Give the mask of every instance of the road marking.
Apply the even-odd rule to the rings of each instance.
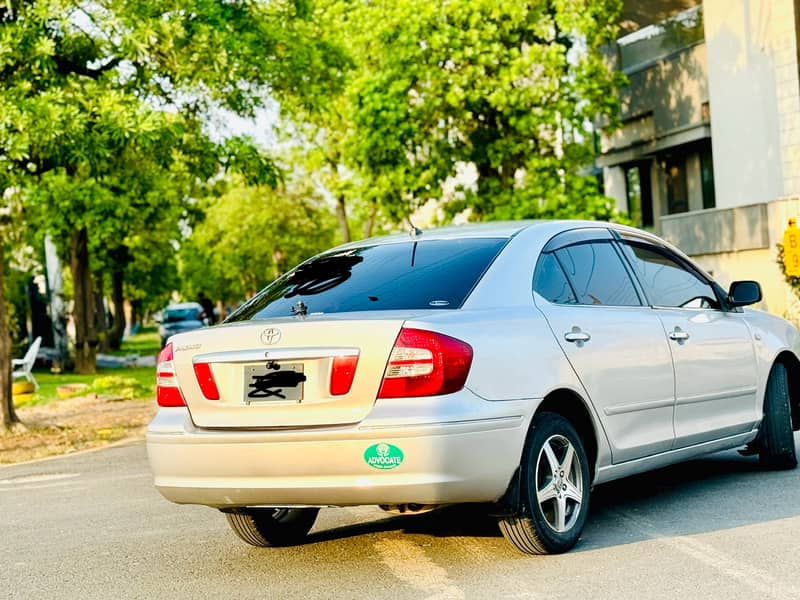
[[[24,484],[49,482],[72,478],[80,476],[80,473],[50,473],[48,474],[44,474],[24,475],[0,480],[0,485],[7,485]]]
[[[626,521],[649,539],[675,550],[709,566],[749,587],[759,595],[766,595],[777,600],[800,597],[800,589],[791,585],[788,586],[769,573],[753,566],[739,561],[711,545],[691,536],[672,536],[661,531],[647,519],[633,516],[617,510],[608,511],[618,518]]]
[[[393,575],[400,580],[423,593],[428,594],[426,600],[464,600],[464,592],[455,585],[444,568],[434,563],[417,544],[405,539],[382,539],[375,543],[375,548],[380,556],[383,563],[387,565]]]

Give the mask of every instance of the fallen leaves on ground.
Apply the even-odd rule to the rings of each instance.
[[[68,453],[104,445],[125,439],[141,437],[156,408],[153,400],[129,399],[120,399],[116,396],[90,394],[85,396],[54,401],[44,405],[16,409],[23,426],[0,434],[0,464],[8,464]]]

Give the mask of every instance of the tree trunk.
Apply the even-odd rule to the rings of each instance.
[[[88,235],[85,227],[72,233],[71,246],[71,268],[74,290],[74,303],[73,316],[75,327],[76,372],[84,374],[96,373],[96,350],[98,342],[96,326],[94,296],[93,292],[92,279],[89,266]]]
[[[19,422],[15,412],[12,395],[11,366],[11,343],[8,325],[8,317],[4,289],[4,271],[5,267],[4,256],[4,247],[0,240],[0,415],[3,419],[0,423],[0,429],[7,430]]]
[[[364,226],[364,234],[366,238],[372,237],[378,206],[376,201],[372,201],[369,212],[369,214]]]
[[[347,217],[345,199],[345,195],[340,193],[336,199],[336,206],[335,208],[340,227],[343,237],[343,243],[349,243],[351,240],[351,235]]]
[[[131,301],[130,306],[131,308],[130,325],[132,331],[136,324],[140,323],[142,317],[141,312],[141,301],[137,300],[135,301]]]
[[[113,314],[113,323],[108,335],[108,345],[113,350],[119,350],[121,346],[126,324],[124,310],[124,294],[123,290],[124,276],[124,271],[122,267],[118,265],[112,270],[112,300],[114,309]]]
[[[98,352],[104,353],[108,352],[109,348],[108,339],[110,324],[108,320],[105,306],[104,289],[104,279],[102,271],[97,271],[94,275],[94,288],[93,292],[94,306],[95,328],[97,332],[98,340]]]

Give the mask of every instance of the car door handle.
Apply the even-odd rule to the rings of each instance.
[[[573,343],[577,343],[579,345],[590,340],[591,338],[590,334],[584,332],[577,328],[573,328],[573,330],[564,334],[564,339],[569,342]]]
[[[684,341],[690,338],[689,333],[682,330],[678,327],[675,327],[675,329],[668,333],[668,337],[673,340],[678,341]]]

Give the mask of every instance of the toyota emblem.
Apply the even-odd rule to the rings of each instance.
[[[277,343],[281,340],[282,335],[280,330],[276,328],[267,328],[260,334],[260,338],[263,344],[268,345],[273,345]]]

